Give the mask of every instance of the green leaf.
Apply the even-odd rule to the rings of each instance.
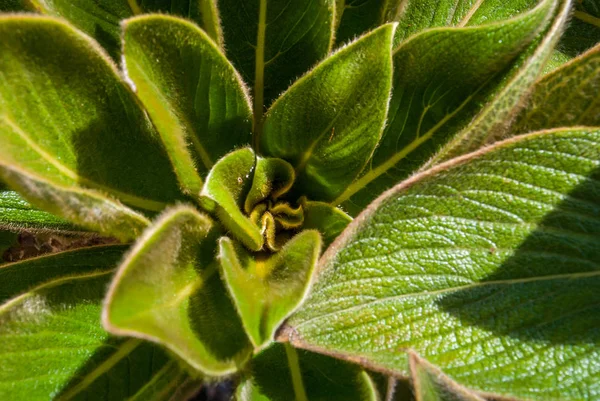
[[[0,304],[45,282],[62,277],[74,276],[101,270],[111,269],[117,266],[127,248],[123,246],[98,246],[62,252],[58,253],[3,265],[0,269]]]
[[[257,251],[263,247],[263,237],[258,227],[242,212],[247,194],[252,183],[252,175],[255,165],[255,155],[251,148],[243,148],[230,153],[217,162],[208,175],[200,196],[200,203],[205,210],[216,215],[221,223],[250,250]]]
[[[336,30],[335,39],[337,44],[347,42],[383,24],[397,20],[400,14],[406,6],[399,0],[336,0]]]
[[[261,348],[272,341],[275,332],[279,326],[303,301],[311,286],[313,274],[321,249],[321,239],[318,231],[306,230],[295,236],[280,250],[274,254],[253,254],[227,237],[223,237],[219,242],[219,257],[221,270],[229,292],[236,306],[245,329],[255,348]]]
[[[542,36],[534,42],[511,70],[503,79],[500,86],[488,96],[484,107],[468,126],[463,129],[426,164],[425,169],[438,163],[479,148],[484,144],[493,142],[506,133],[508,126],[525,101],[529,90],[541,73],[546,62],[552,53],[563,31],[569,16],[571,0],[544,0],[537,8],[546,8],[551,6],[553,18],[550,25]]]
[[[411,349],[440,368],[455,381],[474,389],[517,399],[567,401],[599,398],[600,359],[597,296],[600,290],[600,130],[576,128],[536,133],[518,137],[444,164],[409,179],[378,199],[358,218],[353,221],[339,239],[321,258],[311,296],[290,320],[280,340],[290,339],[295,346],[320,350],[405,375],[408,371],[406,349]]]
[[[188,0],[184,1],[166,0],[141,0],[139,4],[134,0],[53,0],[49,1],[31,0],[0,0],[0,12],[23,11],[37,12],[48,15],[63,18],[99,42],[107,51],[113,59],[118,60],[121,51],[120,38],[120,22],[129,17],[146,12],[164,12],[189,18],[195,22],[206,31],[209,36],[221,46],[222,42],[222,35],[215,0]]]
[[[55,399],[65,400],[78,399],[89,399],[108,392],[115,399],[124,399],[133,395],[149,381],[167,362],[166,356],[159,350],[149,344],[143,344],[138,340],[120,340],[110,337],[102,328],[100,322],[101,302],[109,279],[112,271],[95,272],[54,280],[19,296],[0,306],[0,366],[0,399],[33,401]]]
[[[49,213],[35,208],[21,196],[17,192],[2,188],[0,188],[0,229],[23,230],[21,229],[50,230],[60,230],[79,231],[68,222]]]
[[[511,129],[512,134],[524,133],[544,129],[581,125],[588,126],[600,126],[600,44],[572,62],[544,77],[533,86],[529,99],[529,106],[522,110]]]
[[[217,264],[214,260],[217,232],[213,231],[210,219],[189,206],[180,206],[170,210],[160,217],[142,236],[122,263],[112,283],[107,296],[103,314],[103,322],[106,329],[112,333],[142,338],[164,345],[194,370],[210,376],[217,376],[233,373],[249,355],[251,349],[235,310],[219,277]]]
[[[4,253],[13,246],[17,244],[18,238],[18,234],[12,232],[6,231],[0,231],[0,267],[4,264],[7,259]],[[1,275],[2,270],[0,270]]]
[[[125,70],[135,87],[136,94],[141,100],[162,137],[182,187],[188,193],[197,196],[203,185],[198,171],[204,176],[217,160],[231,150],[250,143],[252,111],[249,98],[237,73],[212,40],[198,27],[182,19],[160,15],[147,15],[123,21]]]
[[[338,237],[353,219],[341,210],[325,202],[309,201],[302,197],[300,201],[304,211],[304,216],[303,229],[315,229],[320,232],[323,240],[323,249],[325,249]]]
[[[264,106],[268,105],[299,76],[328,54],[333,38],[334,0],[296,0],[287,2],[268,0],[219,0],[219,7],[228,57],[253,89],[255,134],[259,135]]]
[[[84,226],[96,229],[115,224],[114,213],[121,213],[122,225],[132,224],[134,231],[146,223],[145,219],[104,195],[105,193],[133,206],[147,210],[158,211],[164,207],[164,203],[180,197],[175,177],[163,148],[150,122],[114,66],[92,41],[63,22],[51,18],[21,15],[0,16],[0,34],[4,39],[0,44],[0,52],[4,55],[0,61],[0,172],[3,180],[20,191],[34,205],[67,218],[74,216],[74,221]],[[54,197],[53,206],[47,202]]]
[[[364,167],[380,139],[388,108],[392,74],[391,41],[394,30],[394,24],[388,24],[366,35],[328,58],[309,73],[295,83],[274,103],[267,114],[260,144],[261,151],[267,155],[284,159],[294,166],[296,173],[295,193],[307,196],[311,200],[329,201],[335,199],[353,180]]]
[[[203,384],[197,380],[192,380],[184,370],[183,370],[178,362],[173,359],[164,364],[162,368],[153,375],[152,379],[145,384],[141,389],[128,399],[128,401],[169,401],[182,399],[186,399],[190,393],[193,393]]]
[[[446,376],[438,369],[414,353],[410,353],[409,360],[412,380],[416,401],[486,401],[472,392],[454,382]]]
[[[377,196],[411,174],[430,158],[481,110],[482,95],[494,89],[499,72],[509,68],[517,56],[532,41],[551,14],[551,2],[546,1],[538,9],[514,19],[481,27],[457,28],[440,28],[422,33],[401,44],[393,53],[394,67],[393,90],[387,124],[378,147],[368,165],[357,180],[345,188],[344,192],[331,203],[342,204],[353,214],[363,209]]]
[[[244,211],[249,215],[257,204],[269,198],[275,200],[289,191],[295,179],[295,173],[293,167],[284,160],[275,158],[264,158],[257,155],[252,185],[244,202]]]
[[[359,367],[321,354],[298,350],[298,360],[303,383],[306,391],[307,399],[311,401],[377,401],[373,383],[366,372]],[[244,379],[236,391],[236,401],[288,401],[293,399],[294,389],[288,356],[283,344],[273,344],[272,346],[258,354],[252,361],[250,372]]]

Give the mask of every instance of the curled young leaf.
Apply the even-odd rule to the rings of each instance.
[[[301,303],[310,289],[313,274],[321,249],[321,240],[318,232],[306,229],[287,242],[284,247],[274,254],[252,254],[227,237],[220,238],[219,261],[227,287],[241,317],[244,326],[255,348],[261,348],[272,341],[275,332],[279,326]]]

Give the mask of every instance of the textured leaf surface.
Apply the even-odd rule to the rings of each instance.
[[[309,401],[376,401],[373,384],[368,375],[357,366],[322,355],[298,349],[298,360],[307,397]],[[294,399],[294,391],[289,364],[284,346],[280,344],[276,344],[258,354],[252,361],[250,373],[237,388],[236,401],[288,401]]]
[[[123,246],[97,246],[76,250],[63,252],[3,265],[0,269],[0,304],[11,298],[46,282],[62,277],[81,275],[85,273],[115,268],[127,247]]]
[[[55,229],[76,230],[70,223],[47,212],[35,208],[20,195],[16,192],[5,188],[0,188],[0,227],[5,229],[9,228],[17,230],[20,229]]]
[[[295,345],[364,360],[403,375],[408,372],[406,350],[411,348],[461,384],[477,390],[532,400],[590,400],[600,397],[600,338],[596,323],[600,314],[597,298],[600,288],[600,214],[600,130],[564,129],[519,137],[423,173],[390,190],[353,222],[320,260],[320,272],[308,300],[289,322],[291,340]]]
[[[391,41],[395,25],[388,24],[364,36],[327,59],[289,88],[271,107],[266,117],[264,131],[261,137],[260,150],[267,155],[284,159],[294,166],[297,178],[294,188],[297,193],[305,195],[311,200],[329,201],[338,196],[363,168],[378,143],[383,127],[388,106],[392,75],[391,54]]]
[[[0,306],[0,383],[0,398],[4,400],[23,400],[40,401],[49,399],[80,400],[92,399],[100,394],[106,394],[113,399],[126,399],[142,388],[167,361],[167,357],[159,350],[149,344],[143,344],[138,340],[121,340],[110,337],[102,328],[100,322],[101,301],[113,270],[91,273],[55,280],[25,293]]]
[[[306,296],[312,282],[313,273],[321,250],[321,239],[318,232],[305,230],[295,236],[280,250],[274,254],[253,254],[225,236],[220,240],[219,259],[224,279],[246,330],[255,348],[260,348],[272,340],[275,332],[279,326],[300,304]]]
[[[263,245],[263,237],[258,227],[243,213],[245,200],[252,183],[256,157],[251,148],[244,148],[232,152],[218,161],[210,172],[200,195],[200,203],[206,211],[216,214],[220,222],[240,241],[252,251],[259,251]]]
[[[482,27],[470,28],[451,28],[431,30],[414,37],[395,49],[393,55],[394,64],[393,91],[387,122],[381,141],[368,165],[356,182],[346,187],[344,192],[332,203],[339,204],[350,199],[344,206],[353,214],[361,210],[386,189],[391,187],[420,167],[426,161],[464,125],[468,123],[480,110],[482,94],[492,89],[498,72],[508,68],[517,56],[534,38],[550,11],[547,5],[516,19]]]
[[[541,36],[528,49],[503,79],[497,90],[491,92],[485,101],[485,105],[480,112],[469,125],[464,128],[427,163],[426,168],[438,163],[477,149],[485,144],[493,142],[506,133],[511,122],[524,104],[529,90],[541,73],[546,62],[552,53],[563,31],[568,18],[572,4],[570,0],[543,0],[537,8],[551,8],[553,16],[549,25]]]
[[[231,150],[250,143],[251,123],[252,114],[250,100],[237,73],[220,51],[216,44],[198,27],[182,19],[165,16],[152,15],[133,18],[124,22],[124,58],[128,77],[133,81],[137,93],[162,137],[180,182],[187,192],[196,195],[200,192],[202,182],[198,172],[204,176],[217,160]]]
[[[581,125],[590,126],[600,126],[600,44],[588,52],[570,63],[539,80],[531,90],[528,106],[518,116],[511,130],[513,134],[524,133],[544,129]]]
[[[213,225],[209,218],[186,206],[180,206],[169,211],[157,220],[141,237],[122,263],[108,293],[103,315],[104,326],[112,333],[143,338],[164,345],[195,370],[211,376],[222,375],[235,372],[240,363],[247,358],[251,348],[238,317],[218,274],[218,267],[214,259],[216,244],[215,232],[210,231]]]
[[[270,0],[219,0],[219,7],[227,53],[229,58],[253,89],[255,120],[260,119],[264,106],[269,104],[298,77],[327,55],[331,46],[334,8],[334,0],[297,0],[286,2]]]
[[[460,386],[447,377],[438,369],[413,353],[410,353],[409,359],[412,382],[415,394],[416,401],[485,401],[484,399],[470,391]]]
[[[102,219],[112,219],[111,213],[121,213],[120,219],[127,220],[137,229],[144,219],[104,195],[106,193],[136,207],[149,210],[161,210],[164,203],[180,196],[168,159],[148,119],[110,61],[89,39],[62,22],[51,18],[19,15],[0,18],[0,34],[3,38],[0,49],[3,56],[0,60],[0,147],[2,178],[25,195],[29,201],[48,210],[48,199],[56,197],[53,207],[60,209],[59,203],[65,203],[65,210],[59,215],[76,215],[84,221],[86,215],[99,226],[115,224]],[[94,190],[78,189],[80,185]],[[85,205],[87,212],[80,211]]]

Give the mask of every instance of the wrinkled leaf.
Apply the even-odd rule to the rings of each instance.
[[[410,370],[416,401],[485,401],[484,399],[454,382],[446,376],[438,369],[414,353],[411,353],[409,357]]]
[[[216,237],[209,218],[186,206],[180,206],[170,210],[160,217],[142,236],[122,263],[108,293],[103,313],[103,323],[107,330],[114,334],[132,336],[145,339],[164,345],[196,371],[212,376],[233,373],[248,356],[251,350],[234,308],[219,277],[217,264],[214,260]]]
[[[298,349],[298,360],[307,397],[309,401],[377,401],[373,383],[367,374],[357,366],[319,354]],[[288,358],[283,345],[274,343],[272,346],[258,354],[252,361],[250,372],[238,387],[236,394],[236,401],[288,401],[294,399],[294,392]]]
[[[98,246],[62,252],[50,255],[33,258],[3,265],[0,269],[0,304],[45,282],[62,277],[75,276],[96,271],[115,268],[122,257],[124,252],[128,248],[125,246]]]
[[[268,112],[259,149],[267,155],[284,159],[294,166],[297,178],[293,190],[313,200],[330,201],[340,194],[364,167],[380,139],[388,107],[392,76],[391,53],[391,41],[394,30],[394,24],[388,24],[370,33],[334,54],[298,81],[275,102]]]
[[[212,40],[200,29],[191,23],[181,19],[160,15],[150,15],[129,19],[123,23],[124,35],[124,58],[127,74],[135,86],[137,93],[162,137],[182,187],[189,193],[196,195],[200,192],[202,181],[198,173],[205,175],[217,160],[231,150],[250,143],[251,121],[250,100],[237,73]]]
[[[387,123],[380,142],[371,160],[357,181],[346,187],[344,192],[332,203],[337,205],[346,202],[344,206],[353,214],[363,209],[377,196],[411,174],[425,162],[463,126],[469,122],[481,109],[481,95],[492,89],[499,71],[503,71],[511,65],[517,56],[533,39],[550,14],[550,1],[534,11],[512,20],[482,27],[468,28],[450,28],[431,30],[414,37],[395,49],[393,55],[394,64],[393,91]]]
[[[294,168],[284,160],[275,158],[264,158],[257,155],[256,165],[251,187],[244,202],[244,211],[249,215],[256,205],[270,198],[275,199],[285,194],[291,187],[295,178]]]
[[[44,211],[35,208],[21,196],[17,192],[4,188],[0,188],[0,228],[5,229],[17,230],[26,229],[34,229],[38,230],[45,229],[61,230],[78,231],[73,225],[64,220]]]
[[[253,254],[227,237],[223,237],[219,242],[219,261],[228,290],[236,306],[245,329],[255,348],[260,348],[271,341],[275,332],[279,326],[303,301],[311,286],[313,274],[321,249],[321,239],[318,232],[305,230],[295,236],[280,250],[273,254]]]
[[[256,157],[251,148],[243,148],[230,153],[218,161],[209,173],[200,196],[200,203],[205,210],[215,214],[223,225],[250,250],[257,251],[263,247],[263,237],[258,227],[242,212],[247,194],[251,186]]]
[[[133,395],[154,377],[167,361],[166,355],[155,347],[135,339],[121,340],[110,337],[102,328],[100,322],[101,301],[112,271],[92,272],[55,280],[21,295],[0,306],[0,385],[0,399],[38,401],[53,399],[69,400],[74,399],[89,399],[109,390],[113,399],[124,399]],[[130,363],[137,368],[130,370]]]
[[[352,359],[361,358],[364,362],[406,376],[408,369],[406,351],[408,347],[440,368],[454,380],[472,389],[518,398],[547,401],[593,399],[600,397],[600,380],[597,294],[600,290],[600,131],[589,129],[565,129],[520,136],[415,176],[388,192],[351,223],[340,239],[321,257],[318,275],[310,297],[290,320],[287,335],[280,336],[301,347],[322,349]]]
[[[219,6],[227,55],[253,90],[255,121],[256,126],[255,133],[260,132],[260,122],[264,107],[268,105],[298,77],[328,54],[333,37],[334,0],[296,0],[287,2],[268,0],[219,0]]]
[[[524,108],[516,120],[511,130],[513,134],[525,133],[537,130],[579,125],[592,126],[600,126],[600,44],[588,52],[570,63],[539,80],[531,90],[528,102],[528,107]]]
[[[428,168],[438,163],[477,149],[487,143],[492,143],[500,137],[505,134],[510,124],[526,100],[528,91],[542,71],[545,64],[559,40],[569,16],[571,0],[543,0],[537,9],[551,6],[553,17],[552,22],[543,35],[533,43],[503,80],[500,86],[488,96],[484,107],[468,126],[463,129],[426,164],[424,168]]]

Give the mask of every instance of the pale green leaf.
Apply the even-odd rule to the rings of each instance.
[[[227,54],[229,58],[240,72],[247,83],[253,88],[255,127],[254,133],[258,134],[261,130],[261,121],[264,107],[268,105],[297,78],[328,54],[333,37],[334,0],[301,0],[287,1],[261,0],[219,0],[219,8]]]
[[[381,136],[388,107],[392,76],[391,47],[394,24],[388,24],[368,34],[337,52],[291,86],[273,105],[268,112],[260,145],[261,152],[269,156],[282,158],[294,166],[297,178],[293,190],[296,194],[306,195],[310,200],[327,201],[335,199],[353,180],[363,168],[372,154]]]
[[[520,113],[511,129],[511,134],[525,133],[537,130],[579,125],[590,126],[600,126],[600,44],[563,67],[544,77],[535,84],[531,90],[527,106]]]
[[[263,247],[263,237],[258,227],[243,213],[245,200],[252,183],[256,157],[251,148],[243,148],[230,153],[218,161],[209,173],[200,196],[200,203],[205,210],[216,215],[221,223],[250,250],[257,251]]]
[[[307,398],[311,401],[377,401],[374,385],[370,378],[360,367],[323,355],[302,350],[297,350],[300,371]],[[252,361],[249,374],[243,379],[236,392],[236,401],[289,401],[295,399],[289,358],[282,344],[273,344],[272,346],[258,354]]]
[[[198,173],[205,175],[217,160],[233,149],[250,143],[252,111],[249,98],[237,73],[212,40],[198,27],[182,19],[160,15],[149,15],[134,18],[124,21],[124,59],[127,75],[133,82],[137,96],[141,99],[164,142],[182,187],[189,193],[195,196],[201,191],[202,181]]]
[[[272,341],[275,332],[279,326],[301,303],[310,289],[314,270],[321,250],[321,238],[317,231],[305,230],[295,236],[275,254],[253,254],[227,237],[223,237],[219,242],[219,259],[222,273],[229,292],[236,306],[245,329],[255,348],[261,348]]]
[[[98,246],[62,252],[2,265],[0,269],[0,304],[45,282],[62,277],[79,275],[100,270],[115,268],[127,247],[110,245],[112,246]]]
[[[495,89],[500,73],[511,66],[520,52],[530,44],[551,14],[551,2],[547,1],[537,9],[514,19],[480,27],[458,28],[440,28],[421,33],[402,43],[393,53],[394,66],[393,91],[386,126],[379,144],[371,160],[359,178],[345,189],[333,204],[343,204],[353,214],[363,209],[377,196],[411,174],[429,159],[481,110],[481,101],[485,94]]]
[[[406,350],[410,348],[443,370],[450,378],[474,390],[530,400],[587,400],[600,398],[600,340],[597,322],[600,317],[597,299],[600,285],[600,130],[574,128],[528,134],[449,162],[411,178],[383,195],[352,223],[320,260],[319,273],[310,297],[288,323],[289,329],[280,337],[304,348],[322,350],[406,375],[408,371]]]
[[[551,6],[553,18],[550,25],[539,39],[534,42],[511,70],[504,78],[497,89],[488,96],[484,107],[468,126],[464,128],[426,164],[425,169],[438,163],[479,148],[485,144],[493,142],[506,133],[511,121],[524,104],[529,90],[541,73],[546,62],[551,55],[563,31],[569,16],[571,5],[571,0],[543,0],[537,8]]]
[[[20,195],[16,192],[5,188],[0,188],[0,229],[20,230],[24,229],[45,230],[62,230],[75,231],[79,230],[70,223],[47,212],[35,208]]]
[[[476,394],[459,385],[447,377],[438,369],[414,353],[410,353],[409,360],[412,382],[415,394],[416,401],[486,401]]]
[[[304,198],[300,201],[303,208],[304,216],[303,229],[317,229],[321,234],[323,242],[323,249],[326,249],[338,236],[353,219],[341,210],[325,202],[309,201]]]
[[[256,205],[268,199],[275,200],[285,194],[291,187],[295,179],[295,173],[293,167],[284,160],[275,158],[265,158],[257,156],[251,187],[244,202],[244,210],[249,216]]]
[[[112,274],[110,270],[57,279],[21,295],[0,306],[0,399],[13,401],[78,400],[92,399],[100,394],[110,394],[111,398],[121,400],[133,395],[147,383],[167,362],[167,356],[155,347],[136,340],[121,340],[110,337],[102,328],[100,322],[101,301],[107,284]]]
[[[122,263],[112,283],[107,296],[103,314],[104,325],[111,333],[142,338],[164,345],[193,369],[206,375],[217,376],[235,372],[251,351],[246,335],[219,276],[217,263],[214,259],[217,233],[213,230],[210,219],[189,206],[179,206],[166,212],[139,239]]]

